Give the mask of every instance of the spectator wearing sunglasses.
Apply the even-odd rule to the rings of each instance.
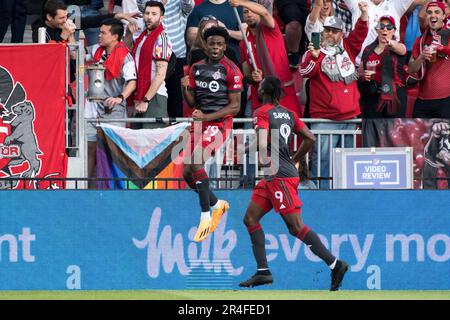
[[[403,83],[402,74],[405,57],[407,51],[405,45],[395,40],[395,35],[396,27],[394,18],[390,16],[382,16],[377,26],[376,31],[378,35],[377,39],[366,47],[362,55],[360,69],[362,76],[360,79],[362,83],[360,87],[361,95],[360,103],[362,111],[363,118],[396,118],[405,117],[406,113],[407,96]]]
[[[386,15],[392,16],[397,23],[400,23],[401,18],[415,1],[415,0],[372,0],[368,1],[369,7],[368,11],[369,17],[369,32],[367,37],[362,46],[362,50],[377,39],[378,35],[376,29],[379,22],[379,18]],[[358,5],[359,0],[343,0],[352,14],[353,28],[355,28],[355,25],[360,15]],[[362,51],[361,51],[357,58],[356,63],[359,67]],[[396,39],[400,39],[399,27],[395,32]]]

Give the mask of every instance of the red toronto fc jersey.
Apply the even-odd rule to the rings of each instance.
[[[234,92],[242,92],[242,74],[237,66],[230,60],[226,57],[223,57],[218,63],[210,64],[204,59],[192,65],[189,74],[189,89],[195,91],[196,108],[200,110],[204,113],[213,113],[225,107],[229,104],[228,94]]]
[[[419,84],[419,91],[418,98],[424,100],[444,99],[450,96],[450,55],[438,55],[437,60],[435,63],[426,62],[426,72]],[[415,60],[420,56],[420,42],[421,38],[420,37],[415,40],[412,52],[412,56]],[[431,44],[431,38],[426,44],[425,42],[424,47]]]
[[[271,104],[266,104],[255,111],[255,130],[264,129],[269,131],[268,150],[272,163],[275,158],[270,156],[277,154],[279,159],[278,162],[278,167],[275,163],[275,167],[279,169],[275,172],[269,172],[265,178],[269,180],[274,177],[280,177],[284,178],[289,177],[298,177],[298,172],[291,158],[290,147],[293,137],[293,133],[299,133],[305,125],[298,117],[296,114],[279,105],[275,106]],[[278,134],[278,141],[274,140],[275,144],[272,144],[272,134]]]

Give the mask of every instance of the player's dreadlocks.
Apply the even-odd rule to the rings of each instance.
[[[269,76],[265,78],[262,80],[261,85],[260,91],[261,89],[266,96],[272,101],[269,101],[273,103],[277,103],[281,100],[282,94],[281,81],[277,78],[273,76]]]

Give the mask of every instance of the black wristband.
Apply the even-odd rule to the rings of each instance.
[[[118,95],[116,98],[121,98],[122,99],[122,103],[125,99],[123,95],[123,94]]]
[[[148,103],[151,101],[145,96],[144,96],[142,100],[143,102]]]

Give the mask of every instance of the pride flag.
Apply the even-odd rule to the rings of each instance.
[[[173,160],[172,149],[180,143],[182,133],[189,127],[189,123],[181,123],[163,128],[155,129],[141,129],[137,130],[119,127],[103,123],[97,129],[98,140],[97,155],[97,178],[108,178],[108,181],[99,180],[98,189],[176,189],[186,187],[183,181],[155,181],[155,178],[182,178],[182,164],[179,155]],[[112,180],[115,178],[124,178],[127,180]]]

